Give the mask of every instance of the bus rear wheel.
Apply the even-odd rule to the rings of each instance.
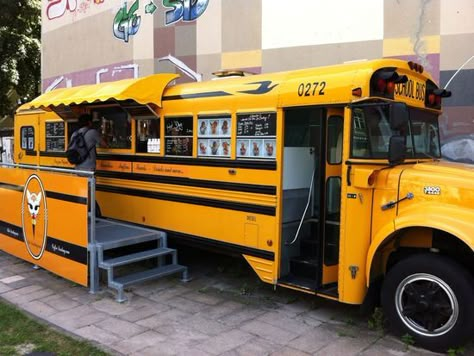
[[[473,277],[464,269],[452,260],[442,256],[426,254],[412,256],[399,262],[387,273],[382,289],[382,304],[385,315],[393,331],[401,335],[410,334],[418,345],[434,351],[444,351],[451,347],[456,347],[460,345],[474,334],[474,305],[472,301],[474,294],[474,284]]]

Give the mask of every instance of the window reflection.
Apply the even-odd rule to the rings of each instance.
[[[131,121],[127,113],[119,107],[108,107],[93,111],[94,125],[100,124],[99,131],[107,143],[109,148],[124,149],[131,149]]]

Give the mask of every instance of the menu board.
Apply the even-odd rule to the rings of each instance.
[[[219,157],[230,157],[231,153],[231,143],[230,139],[232,128],[231,116],[227,114],[222,115],[199,116],[198,121],[198,156]]]
[[[175,118],[165,118],[165,136],[191,136],[192,138],[193,132],[193,117],[177,117]]]
[[[64,121],[59,121],[61,122],[46,122],[46,137],[50,137],[59,136],[64,137],[65,131],[65,125]]]
[[[46,138],[46,151],[65,151],[65,124],[63,120],[59,122],[48,122],[45,124]]]
[[[178,138],[180,137],[165,137],[165,155],[186,156],[192,156],[192,141],[193,143],[192,137],[188,138],[189,137]]]
[[[237,135],[236,152],[238,158],[257,158],[276,159],[276,113],[252,113],[248,114],[237,114]]]
[[[193,156],[193,117],[189,116],[190,117],[179,117],[165,118],[165,155],[184,156]]]
[[[249,114],[237,114],[237,136],[276,136],[276,113],[253,113]]]

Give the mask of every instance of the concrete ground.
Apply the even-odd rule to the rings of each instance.
[[[366,356],[385,355],[401,356],[408,355],[437,355],[430,352],[407,345],[398,339],[383,332],[378,317],[369,318],[360,316],[358,307],[341,304],[298,292],[281,288],[274,290],[272,286],[262,283],[243,261],[194,250],[180,250],[180,262],[189,266],[193,281],[186,283],[180,282],[177,276],[135,286],[127,291],[128,302],[120,304],[115,301],[113,292],[105,287],[98,294],[92,295],[87,289],[60,278],[42,269],[36,270],[29,264],[0,251],[0,297],[33,315],[73,335],[90,340],[111,354],[120,355],[190,355],[194,356],[207,355],[326,355],[362,355]],[[464,348],[464,355],[474,355],[474,346]]]

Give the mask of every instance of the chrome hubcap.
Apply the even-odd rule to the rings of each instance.
[[[405,278],[399,285],[396,291],[395,298],[396,309],[399,316],[405,325],[414,332],[423,336],[436,337],[444,334],[451,330],[455,325],[459,315],[459,305],[455,294],[449,285],[439,278],[431,274],[418,273]]]

